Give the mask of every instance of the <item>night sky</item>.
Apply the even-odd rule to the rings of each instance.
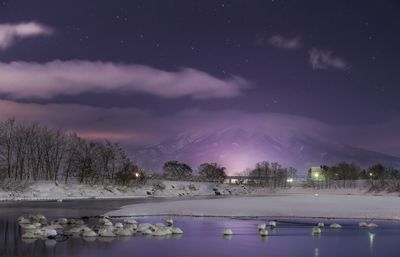
[[[284,117],[294,117],[298,123],[314,121],[322,127],[328,127],[333,138],[354,146],[400,156],[400,1],[328,1],[312,0],[308,1],[260,0],[211,1],[203,0],[162,1],[46,0],[24,1],[1,1],[0,10],[0,119],[14,117],[22,121],[38,121],[55,126],[78,131],[82,136],[92,139],[106,138],[134,145],[153,144],[189,129],[235,120],[239,116],[250,117],[271,113]]]

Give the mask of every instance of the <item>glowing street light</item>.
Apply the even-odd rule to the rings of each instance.
[[[317,178],[318,180],[319,174],[317,171],[314,175],[316,180]]]
[[[289,183],[293,183],[293,178],[287,178],[287,182]]]
[[[139,178],[140,176],[141,175],[137,172],[134,174],[136,178]]]

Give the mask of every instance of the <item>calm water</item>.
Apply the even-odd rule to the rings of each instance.
[[[180,237],[171,237],[163,239],[157,239],[153,237],[138,236],[102,241],[98,239],[92,242],[77,238],[73,238],[51,245],[42,240],[37,240],[33,242],[23,242],[20,236],[19,226],[15,221],[19,216],[40,212],[49,218],[74,217],[97,215],[126,204],[138,202],[147,200],[109,200],[105,201],[79,201],[59,203],[32,203],[0,205],[0,257],[36,256],[41,257],[51,256],[64,257],[70,256],[89,257],[160,256],[183,257],[228,256],[233,257],[242,256],[307,257],[313,256],[328,257],[361,257],[365,256],[394,257],[400,256],[400,223],[378,222],[380,227],[373,230],[359,229],[356,221],[335,221],[345,226],[340,230],[324,229],[320,237],[311,237],[311,226],[318,221],[308,220],[278,220],[278,226],[265,240],[258,236],[257,226],[262,220],[245,220],[214,218],[200,218],[174,217],[175,225],[183,229],[186,233]],[[137,221],[154,223],[164,221],[167,217],[138,217]],[[225,238],[221,235],[224,228],[230,227],[236,234],[230,238]],[[327,225],[333,221],[323,220]]]

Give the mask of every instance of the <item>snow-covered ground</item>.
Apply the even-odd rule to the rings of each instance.
[[[171,202],[147,203],[125,206],[118,210],[108,212],[107,215],[114,216],[138,216],[151,215],[174,216],[178,215],[201,216],[240,217],[287,217],[322,218],[341,218],[364,219],[379,219],[400,220],[400,197],[396,196],[352,195],[325,194],[291,194],[287,195],[280,195],[256,197],[236,197],[216,199],[194,200],[175,201]]]
[[[176,197],[215,196],[215,190],[223,196],[217,199],[167,201],[169,202],[152,202],[122,207],[120,210],[109,212],[108,215],[115,216],[169,215],[212,216],[226,216],[233,217],[240,216],[253,217],[260,216],[283,217],[315,217],[338,218],[387,219],[400,220],[400,198],[397,193],[367,193],[364,187],[341,189],[324,189],[304,188],[299,186],[286,189],[273,190],[268,188],[237,185],[195,182],[152,180],[143,185],[133,187],[119,186],[103,186],[99,185],[93,186],[82,184],[57,184],[50,182],[40,182],[30,183],[22,187],[15,186],[17,190],[0,190],[0,200],[5,201],[28,200],[48,200],[93,198],[97,199],[110,198],[164,197]]]
[[[317,193],[355,195],[362,195],[366,194],[366,188],[360,187],[344,189],[330,189],[318,190],[311,188],[304,188],[300,186],[284,189],[273,189],[261,187],[255,187],[240,185],[179,181],[170,181],[150,180],[144,185],[131,186],[101,185],[90,185],[74,183],[65,184],[61,183],[56,184],[52,182],[45,181],[32,183],[28,183],[21,185],[17,183],[11,187],[11,189],[5,190],[0,188],[0,201],[17,200],[47,200],[70,199],[81,199],[94,198],[98,199],[107,198],[124,198],[147,197],[180,197],[203,196],[210,196],[215,195],[215,189],[222,195],[231,196],[258,196],[282,194],[313,194]]]
[[[52,182],[44,181],[40,182],[30,183],[22,190],[2,190],[0,187],[0,201],[33,200],[83,199],[87,199],[94,198],[98,199],[109,198],[126,198],[149,197],[173,197],[211,195],[215,195],[213,189],[216,184],[210,183],[187,182],[173,181],[149,181],[144,185],[133,186],[133,187],[126,186],[106,185],[108,186],[98,185],[75,184],[73,183],[66,184],[60,183],[56,184]]]

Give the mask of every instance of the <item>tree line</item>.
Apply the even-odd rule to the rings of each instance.
[[[212,181],[223,182],[226,177],[227,177],[226,172],[226,168],[217,163],[206,163],[200,164],[197,170],[197,175],[189,165],[183,162],[172,160],[164,163],[163,168],[163,177],[168,179],[191,180],[196,179],[204,181]]]
[[[340,162],[332,166],[324,165],[320,165],[321,174],[325,180],[353,180],[364,179],[377,180],[396,179],[400,179],[400,173],[398,169],[387,167],[382,164],[376,164],[369,167],[365,169],[363,169],[358,165],[354,163]],[[311,179],[311,168],[309,171],[309,176]]]
[[[217,163],[204,163],[199,165],[195,172],[188,164],[174,160],[163,163],[163,174],[164,178],[172,179],[187,180],[216,181],[223,182],[227,177],[226,168]],[[290,167],[285,167],[277,162],[270,162],[264,161],[256,164],[255,168],[248,171],[242,176],[238,176],[241,177],[246,178],[246,181],[240,181],[259,186],[278,187],[286,187],[291,180],[287,180],[296,176],[297,169]]]
[[[297,170],[292,167],[285,167],[281,164],[277,162],[262,161],[257,163],[254,168],[248,171],[248,175],[251,182],[252,183],[257,185],[270,187],[274,188],[281,187],[287,187],[289,182],[290,184],[296,176]]]
[[[35,181],[39,180],[62,181],[66,183],[72,181],[82,183],[100,184],[109,183],[116,183],[123,184],[143,178],[143,172],[135,165],[130,160],[119,144],[106,141],[91,142],[80,137],[75,133],[69,133],[59,129],[51,128],[36,123],[32,124],[22,124],[18,123],[13,119],[0,123],[0,179],[21,180],[31,180]]]
[[[314,186],[330,188],[335,187],[356,187],[356,181],[363,181],[370,189],[370,191],[380,191],[384,190],[391,191],[400,191],[400,170],[383,165],[378,163],[370,166],[364,169],[354,163],[340,162],[332,166],[324,165],[320,165],[321,179],[320,180],[313,178],[311,172],[311,168],[309,171],[309,181],[313,187]]]

